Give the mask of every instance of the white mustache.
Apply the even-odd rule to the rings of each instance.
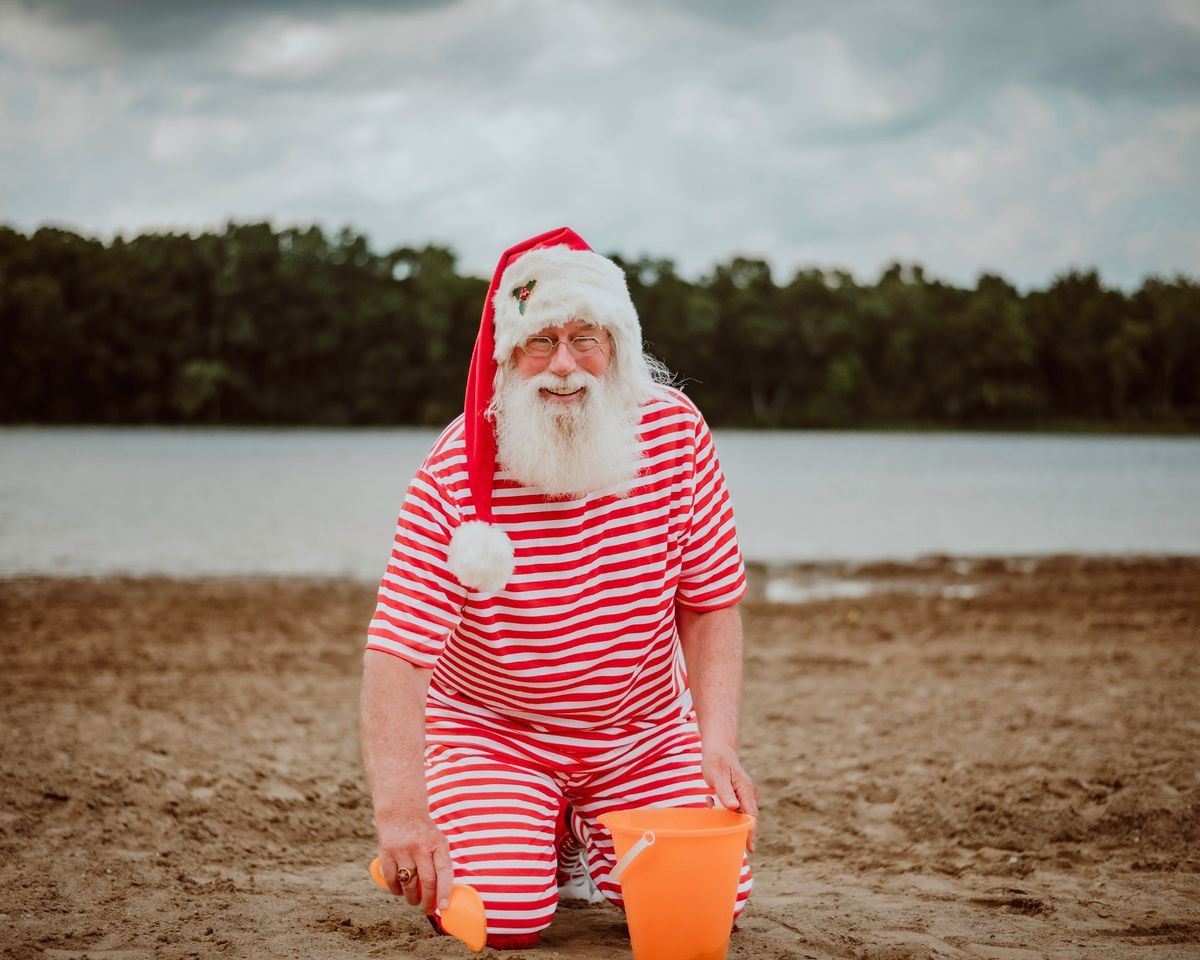
[[[547,371],[535,375],[524,382],[527,389],[535,391],[545,388],[546,389],[570,392],[591,386],[598,382],[598,378],[583,371],[576,371],[566,376],[558,376]]]

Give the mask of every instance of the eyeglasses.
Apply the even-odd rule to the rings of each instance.
[[[521,345],[521,349],[530,356],[538,358],[550,357],[555,351],[560,343],[565,343],[574,356],[584,356],[592,354],[601,349],[605,341],[601,337],[593,335],[581,335],[562,340],[544,336],[535,336],[527,338]]]

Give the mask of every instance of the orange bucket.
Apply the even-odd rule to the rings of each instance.
[[[621,884],[634,960],[725,960],[743,857],[752,819],[745,814],[727,810],[699,808],[642,808],[608,813],[597,818],[613,836],[618,863],[611,876]]]

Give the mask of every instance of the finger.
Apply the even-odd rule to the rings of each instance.
[[[389,857],[381,857],[382,864],[381,865],[382,872],[389,891],[392,895],[402,895],[402,890],[397,877],[398,869],[398,865],[397,861]]]
[[[414,906],[420,903],[420,886],[416,866],[408,866],[411,877],[406,883],[401,884],[401,890],[407,903]],[[412,863],[412,858],[407,862]]]
[[[415,876],[410,882],[404,885],[403,890],[406,902],[413,906],[418,906],[422,901],[420,880]]]
[[[453,886],[453,870],[447,847],[444,842],[435,849],[433,857],[436,879],[436,898],[439,909],[445,909],[448,905]]]
[[[729,768],[723,768],[709,779],[709,783],[722,807],[732,810],[739,809],[739,802],[731,780]]]
[[[756,789],[747,777],[735,783],[734,788],[737,794],[741,811],[752,817],[758,818],[758,798]]]
[[[758,819],[757,808],[752,804],[743,804],[742,812],[751,818],[750,823],[750,827],[747,837],[746,850],[751,853],[754,853],[758,824]]]
[[[437,879],[431,856],[425,853],[418,861],[417,865],[419,881],[418,900],[409,902],[419,902],[424,913],[431,914],[435,911],[437,891]]]
[[[747,851],[753,853],[754,849],[757,829],[758,807],[758,800],[757,791],[748,777],[744,777],[736,785],[742,812],[753,818],[747,839]]]

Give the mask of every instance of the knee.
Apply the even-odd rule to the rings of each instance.
[[[548,886],[544,882],[532,883],[513,882],[501,883],[478,883],[468,880],[477,890],[483,903],[487,922],[488,945],[498,949],[532,946],[541,932],[549,926],[557,907],[557,889],[552,877]],[[511,942],[513,946],[501,947],[499,941]]]

